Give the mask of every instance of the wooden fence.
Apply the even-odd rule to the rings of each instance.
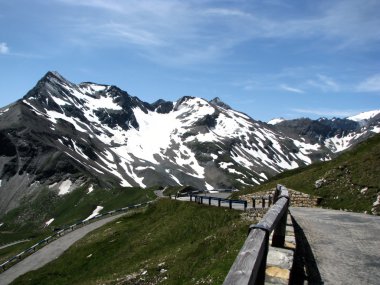
[[[263,218],[258,224],[250,226],[248,236],[229,272],[223,284],[226,285],[243,285],[264,284],[265,278],[266,261],[268,252],[270,234],[274,230],[272,241],[272,246],[280,247],[284,247],[287,214],[289,202],[289,196],[288,191],[283,185],[277,185],[276,191],[273,199],[275,203],[268,211]]]
[[[66,227],[58,231],[54,234],[38,242],[25,250],[14,256],[10,258],[6,261],[4,263],[0,264],[0,268],[4,271],[9,268],[15,264],[19,261],[35,252],[43,247],[50,242],[57,239],[62,236],[69,232],[73,231],[77,228],[86,225],[99,218],[116,214],[127,211],[133,209],[142,207],[147,206],[154,201],[149,201],[147,202],[133,205],[114,210],[101,214],[95,216],[88,220],[83,220],[76,223],[72,225]]]

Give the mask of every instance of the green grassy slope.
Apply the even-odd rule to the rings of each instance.
[[[87,195],[88,187],[81,187],[66,195],[60,196],[48,189],[43,190],[38,196],[31,200],[24,200],[21,206],[11,211],[0,219],[4,224],[0,229],[0,245],[23,239],[30,239],[30,242],[12,246],[8,248],[0,250],[0,262],[18,253],[22,250],[47,236],[51,235],[54,228],[60,228],[70,225],[79,220],[83,220],[91,214],[97,206],[102,206],[105,208],[100,212],[105,212],[130,205],[145,202],[157,198],[153,192],[154,188],[149,189],[133,188],[121,188],[109,190],[97,189]],[[47,228],[44,223],[52,218],[56,219]]]
[[[73,246],[58,259],[38,270],[27,274],[16,280],[13,284],[186,284],[221,284],[241,247],[246,237],[249,222],[240,217],[240,213],[236,211],[184,202],[163,199],[148,208],[145,212],[139,213],[129,217],[124,217],[91,233]]]
[[[345,152],[332,161],[313,164],[307,167],[297,169],[285,172],[271,179],[265,184],[252,188],[247,188],[236,195],[260,191],[272,188],[277,184],[282,184],[292,189],[322,197],[322,206],[337,209],[346,209],[359,212],[367,211],[370,213],[372,205],[376,199],[377,194],[380,190],[380,135],[376,135],[352,149]],[[320,188],[315,188],[315,182],[319,179],[326,179]],[[360,191],[366,188],[368,188],[364,194]]]

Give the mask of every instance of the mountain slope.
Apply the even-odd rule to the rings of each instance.
[[[271,179],[266,183],[251,189],[245,189],[242,193],[250,193],[274,187],[277,184],[282,184],[293,189],[322,197],[322,206],[337,209],[346,209],[354,211],[380,214],[380,179],[379,175],[380,167],[380,136],[379,134],[363,142],[336,158],[330,161],[317,163],[306,167],[285,172]]]
[[[124,217],[101,228],[91,233],[68,249],[62,256],[39,269],[28,273],[15,280],[13,284],[161,284],[221,284],[228,272],[245,239],[247,228],[250,222],[242,218],[238,211],[226,211],[225,209],[175,201],[167,199],[162,199],[148,208],[146,212]]]
[[[35,197],[41,190],[47,188],[62,196],[81,186],[91,187],[95,185],[109,189],[121,186],[125,187],[134,186],[147,187],[155,185],[190,185],[203,189],[239,187],[243,185],[257,185],[285,170],[307,165],[315,161],[328,160],[338,151],[348,147],[380,130],[379,121],[375,117],[364,124],[344,119],[317,121],[305,119],[282,122],[272,125],[257,121],[233,109],[218,98],[208,101],[200,98],[184,97],[175,102],[159,100],[152,104],[147,103],[114,86],[87,82],[76,85],[55,72],[48,72],[24,98],[7,107],[0,110],[0,141],[3,146],[0,151],[0,214],[17,206],[24,197]]]

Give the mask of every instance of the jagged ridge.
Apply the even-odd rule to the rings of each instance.
[[[373,118],[365,125],[346,119],[324,120],[315,121],[308,119],[285,121],[272,125],[257,121],[242,113],[235,111],[218,98],[209,101],[199,98],[185,96],[174,102],[159,100],[152,104],[146,103],[115,86],[105,85],[87,82],[79,84],[71,83],[56,72],[48,72],[26,96],[0,112],[0,141],[4,143],[0,160],[0,211],[14,207],[22,197],[42,187],[48,187],[62,195],[85,183],[110,188],[115,186],[192,185],[201,188],[227,188],[260,184],[275,174],[320,160],[328,160],[337,152],[350,146],[379,130],[378,121]]]

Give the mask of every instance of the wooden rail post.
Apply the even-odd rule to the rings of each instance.
[[[253,208],[256,208],[256,201],[255,197],[252,197],[252,202]]]
[[[262,202],[262,208],[265,208],[265,198],[263,197],[261,198]]]
[[[221,198],[218,198],[218,207],[222,206],[221,205]]]
[[[248,236],[229,272],[224,281],[223,285],[263,285],[265,282],[265,274],[267,257],[269,245],[269,235],[273,230],[282,233],[282,225],[285,219],[285,226],[289,202],[289,194],[286,188],[282,186],[280,195],[277,195],[277,201],[268,211],[257,225],[251,225]],[[276,244],[276,240],[273,242]]]
[[[244,211],[248,210],[247,209],[247,206],[248,202],[246,201],[244,201]]]
[[[287,199],[286,208],[285,212],[280,220],[278,225],[274,230],[272,240],[272,246],[277,247],[284,247],[285,242],[286,230],[287,217],[289,202],[289,197],[280,195],[278,198],[285,198]]]
[[[229,200],[229,208],[232,209],[232,200]]]
[[[211,205],[211,197],[209,197],[209,205]]]
[[[254,228],[260,229],[264,231],[265,232],[264,245],[263,244],[264,249],[262,250],[264,250],[262,258],[257,275],[256,279],[254,283],[251,284],[254,285],[264,285],[265,283],[265,274],[267,261],[267,257],[269,249],[269,238],[270,232],[268,228],[260,226],[261,225],[254,225],[256,226],[251,226],[250,229],[251,230]]]
[[[273,201],[273,203],[276,203],[278,199],[278,197],[280,194],[282,185],[278,184],[276,187],[274,194]]]

